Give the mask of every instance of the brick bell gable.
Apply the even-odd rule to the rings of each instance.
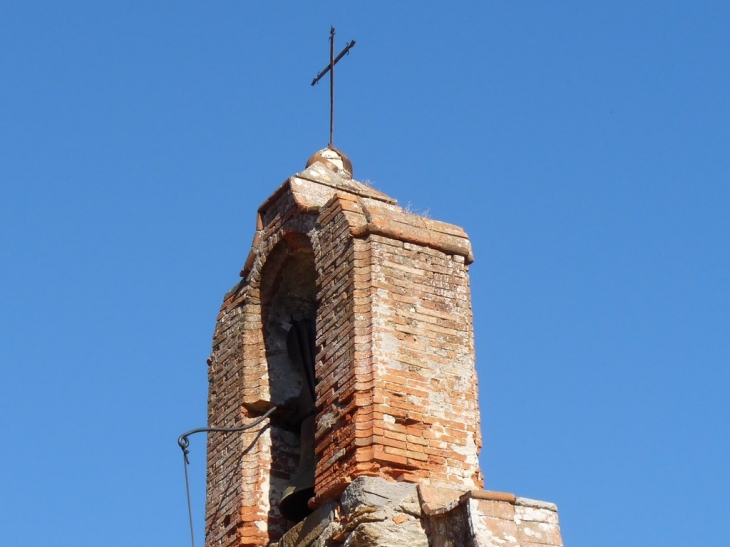
[[[242,272],[243,279],[225,298],[216,327],[210,368],[209,421],[210,427],[233,427],[250,422],[273,405],[281,405],[298,388],[276,379],[288,372],[266,342],[266,323],[273,293],[284,281],[285,270],[309,268],[316,297],[298,295],[298,304],[316,313],[317,375],[316,471],[314,507],[338,496],[355,477],[366,475],[444,486],[481,487],[477,455],[481,445],[474,364],[471,312],[467,268],[473,257],[467,235],[458,227],[404,212],[390,197],[352,179],[327,162],[315,161],[303,172],[287,180],[260,208],[252,249]],[[208,451],[207,531],[214,544],[262,545],[285,531],[291,524],[279,515],[276,507],[297,463],[296,440],[272,418],[273,426],[237,436],[210,436]]]

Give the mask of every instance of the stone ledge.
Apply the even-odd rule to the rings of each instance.
[[[534,508],[545,509],[550,511],[557,512],[558,510],[557,505],[553,503],[549,502],[543,501],[520,497],[515,498],[515,505],[516,505]]]
[[[516,496],[510,493],[492,491],[476,489],[465,491],[459,489],[441,488],[424,485],[419,485],[419,494],[423,512],[429,516],[439,516],[444,515],[455,509],[458,505],[463,505],[470,499],[504,502],[515,504]]]
[[[463,503],[469,499],[473,499],[495,501],[501,501],[515,504],[517,498],[514,494],[502,492],[483,490],[470,490],[462,495],[459,500]]]
[[[318,547],[341,544],[352,547],[406,545],[410,547],[424,547],[428,544],[458,546],[483,547],[497,545],[504,547],[562,547],[562,541],[555,504],[547,502],[517,497],[511,493],[475,489],[467,490],[388,480],[381,477],[361,477],[352,480],[338,500],[326,503],[303,521],[292,528],[279,542],[271,545],[277,547]]]

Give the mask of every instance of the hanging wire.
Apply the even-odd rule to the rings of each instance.
[[[271,415],[278,407],[273,406],[267,412],[250,424],[234,428],[199,428],[188,431],[182,434],[178,439],[178,444],[183,452],[185,479],[187,501],[191,536],[192,547],[195,547],[195,543],[192,508],[190,492],[188,467],[190,462],[188,457],[190,443],[188,437],[194,434],[204,432],[208,433],[213,432],[220,432],[225,433],[238,432],[253,428],[258,425]]]

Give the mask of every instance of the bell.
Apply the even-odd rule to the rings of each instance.
[[[280,513],[289,520],[299,522],[313,512],[308,506],[308,501],[314,494],[315,474],[314,439],[316,424],[316,415],[314,414],[303,420],[301,425],[300,458],[298,470],[291,480],[290,486],[285,490],[279,505]]]

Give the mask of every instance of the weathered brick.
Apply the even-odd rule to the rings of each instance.
[[[353,182],[340,184],[332,172],[320,179],[302,175],[285,182],[259,210],[253,248],[246,263],[244,280],[226,296],[218,316],[210,365],[209,425],[229,426],[252,422],[282,389],[275,384],[282,376],[272,363],[287,358],[283,348],[266,351],[272,333],[266,333],[266,318],[277,309],[273,301],[289,256],[311,247],[316,279],[318,353],[316,367],[318,405],[316,503],[334,498],[358,474],[380,474],[388,478],[473,488],[480,486],[476,457],[480,443],[467,265],[472,255],[466,235],[460,228],[403,212],[388,197]],[[281,491],[297,466],[298,454],[286,445],[287,433],[270,419],[268,425],[240,435],[208,436],[207,545],[265,545],[281,536],[289,525],[275,510]]]

